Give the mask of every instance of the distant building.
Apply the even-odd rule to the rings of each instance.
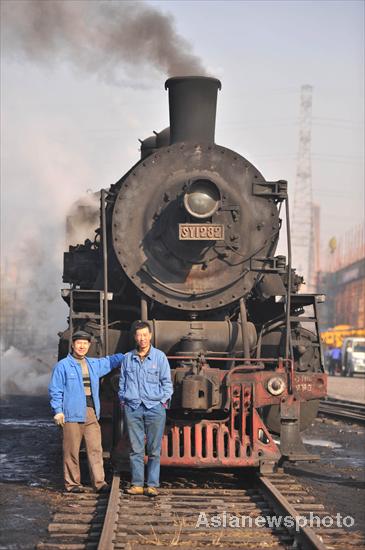
[[[322,331],[337,325],[349,325],[355,329],[365,329],[365,269],[364,230],[363,226],[350,231],[340,242],[336,249],[331,251],[331,255],[328,262],[327,270],[318,273],[317,282],[317,291],[326,294],[326,301],[320,312],[320,322]]]
[[[326,329],[332,326],[339,325],[349,325],[355,328],[365,328],[365,259],[356,262],[346,267],[334,272],[322,273],[319,278],[318,285],[320,292],[326,293],[326,300],[325,304],[321,309],[321,325]]]

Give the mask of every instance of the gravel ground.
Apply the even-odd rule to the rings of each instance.
[[[365,459],[364,455],[365,443],[365,427],[325,418],[317,418],[313,425],[303,433],[303,439],[308,449],[315,454],[320,455],[320,461],[309,463],[286,464],[286,470],[302,479],[303,484],[310,487],[314,495],[318,495],[319,499],[325,506],[328,511],[334,514],[340,513],[344,516],[350,515],[355,519],[354,529],[359,530],[365,533]]]
[[[31,549],[40,540],[45,538],[47,527],[52,513],[57,507],[61,499],[62,486],[62,461],[61,434],[59,428],[53,425],[46,397],[26,397],[22,396],[5,399],[0,403],[0,458],[1,462],[0,481],[0,503],[1,509],[0,522],[1,536],[0,549],[25,550]],[[309,485],[330,512],[353,516],[355,520],[355,528],[365,531],[365,519],[364,515],[365,503],[364,456],[365,428],[337,421],[317,419],[313,426],[305,432],[305,440],[313,452],[321,455],[320,463],[288,465],[288,471],[302,478],[303,483]],[[82,475],[87,475],[85,467]]]
[[[47,397],[31,397],[17,396],[1,400],[0,407],[0,505],[1,509],[0,522],[1,539],[0,549],[32,549],[46,531],[52,512],[58,505],[62,488],[62,453],[59,429],[52,422]]]

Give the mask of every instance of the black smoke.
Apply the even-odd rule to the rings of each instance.
[[[168,76],[205,75],[206,71],[198,57],[193,54],[191,45],[176,30],[173,17],[143,2],[83,0],[6,0],[2,2],[3,40],[6,55],[52,66],[59,62],[68,62],[75,68],[84,73],[95,74],[108,83],[119,83],[120,73],[125,67],[150,66]]]

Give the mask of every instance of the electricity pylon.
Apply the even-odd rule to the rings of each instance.
[[[312,86],[304,84],[301,88],[300,119],[300,125],[298,159],[294,198],[294,204],[291,217],[292,243],[292,266],[295,267],[298,273],[303,276],[306,283],[305,292],[313,290],[314,278],[314,232],[313,213],[312,190],[311,155],[311,127],[312,105]]]

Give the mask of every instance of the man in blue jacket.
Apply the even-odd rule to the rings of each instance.
[[[98,421],[100,414],[99,379],[107,374],[113,369],[119,367],[124,356],[120,353],[102,358],[86,358],[91,342],[91,335],[84,331],[76,331],[72,337],[72,353],[57,363],[53,370],[49,387],[50,404],[54,414],[55,423],[63,428],[63,458],[64,480],[66,491],[77,493],[84,492],[84,488],[81,484],[79,461],[79,455],[82,438],[84,438],[93,488],[97,492],[104,492],[108,490],[108,486],[105,481],[100,428]]]
[[[137,322],[134,327],[134,336],[136,344],[136,349],[126,354],[122,362],[119,390],[119,396],[129,437],[131,447],[130,458],[132,485],[126,492],[134,495],[145,494],[154,498],[158,493],[156,489],[159,485],[161,444],[166,420],[166,408],[173,391],[170,368],[166,355],[151,345],[151,330],[149,324],[145,322]],[[145,438],[146,437],[148,461],[147,466],[147,488],[144,490],[144,472]]]

